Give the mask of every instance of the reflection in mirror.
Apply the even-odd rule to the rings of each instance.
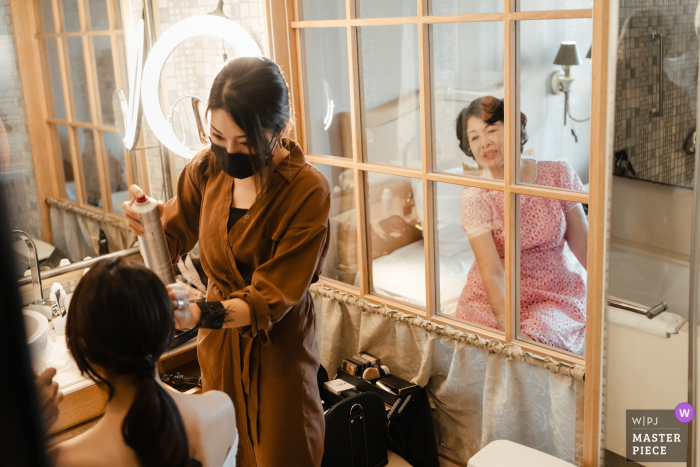
[[[128,114],[128,101],[124,91],[120,89],[114,91],[112,95],[112,109],[115,125],[119,134],[123,139],[126,135],[129,115]]]
[[[88,7],[90,22],[89,20],[90,29],[91,31],[105,30],[109,29],[107,2],[104,0],[88,0]]]
[[[63,176],[65,187],[65,192],[68,199],[75,202],[78,200],[76,182],[72,162],[69,133],[69,128],[64,125],[56,125],[56,133],[53,137],[57,138],[57,143],[56,147],[61,151],[57,158],[62,161]]]
[[[100,103],[102,123],[106,125],[115,125],[114,114],[112,104],[112,95],[116,88],[115,70],[110,36],[93,36],[93,49]]]
[[[587,217],[580,203],[521,195],[520,200],[520,340],[536,342],[576,354],[585,355],[587,238],[588,226]],[[580,189],[581,182],[570,167],[560,162],[541,161],[539,165],[540,174],[551,182],[566,181],[567,185],[558,187],[568,189]]]
[[[77,32],[81,31],[80,18],[78,0],[63,0],[59,3],[62,7],[62,15],[64,28],[64,32]]]
[[[429,5],[431,15],[443,15],[466,14],[491,13],[503,12],[503,2],[499,0],[430,0]]]
[[[109,182],[112,206],[112,210],[115,214],[122,215],[124,214],[121,208],[121,204],[125,201],[129,201],[128,184],[127,179],[124,148],[122,140],[118,134],[113,132],[104,132],[103,134],[107,161],[107,167],[109,175]]]
[[[465,156],[455,135],[455,120],[460,111],[476,99],[489,95],[503,98],[503,22],[498,22],[479,23],[441,24],[430,25],[430,40],[433,56],[431,61],[432,67],[433,123],[432,121],[434,158],[437,171],[476,176],[481,175],[481,170],[473,158]]]
[[[85,123],[92,123],[89,98],[88,94],[84,91],[87,89],[87,80],[82,37],[67,37],[66,39],[70,76],[71,87],[73,92],[74,118]]]
[[[362,67],[362,94],[364,109],[363,123],[364,127],[367,161],[419,169],[422,165],[421,158],[420,99],[419,94],[417,25],[400,25],[398,26],[366,26],[360,28]]]
[[[517,0],[517,4],[516,11],[534,11],[557,10],[588,9],[593,8],[593,0]]]
[[[300,0],[298,3],[299,15],[301,21],[328,20],[346,19],[346,6],[344,0]]]
[[[355,285],[358,270],[357,231],[355,204],[354,179],[353,170],[316,163],[313,165],[326,177],[331,189],[331,210],[329,218],[331,235],[329,249],[323,273],[324,276],[351,285]]]
[[[477,325],[502,330],[504,325],[504,229],[504,211],[503,192],[441,183],[437,183],[436,221],[439,261],[440,314],[455,317]]]
[[[350,88],[349,84],[347,32],[346,28],[309,28],[301,30],[303,57],[304,94],[306,118],[305,123],[307,150],[308,154],[318,154],[352,158],[352,141],[350,115]]]
[[[46,34],[54,34],[55,32],[53,9],[51,0],[40,0],[41,8],[42,16],[41,14],[43,30],[42,32]]]
[[[424,308],[426,303],[425,270],[425,254],[423,237],[422,180],[375,173],[367,173],[369,187],[368,202],[371,237],[372,285],[373,292],[416,306]]]
[[[529,21],[518,22],[520,76],[519,103],[521,115],[526,115],[527,137],[522,139],[523,158],[538,161],[560,161],[571,166],[584,185],[581,189],[587,191],[589,175],[592,60],[584,57],[592,43],[592,18],[576,19]],[[553,186],[528,172],[520,172],[517,182],[532,184]]]
[[[100,188],[100,180],[97,163],[95,140],[93,131],[81,127],[77,129],[83,175],[83,179],[86,199],[87,204],[97,207],[102,207],[102,200]]]
[[[417,4],[415,0],[359,0],[356,2],[357,8],[356,14],[358,18],[371,18],[392,17],[415,16],[417,13]]]
[[[187,95],[180,98],[174,103],[168,120],[172,131],[182,144],[192,151],[198,151],[208,144],[208,137],[205,130],[206,124],[206,111],[207,105],[204,100],[196,96]]]
[[[46,39],[46,54],[48,63],[54,114],[55,118],[62,119],[66,119],[66,110],[63,92],[63,85],[61,75],[57,45],[57,39],[51,38]]]

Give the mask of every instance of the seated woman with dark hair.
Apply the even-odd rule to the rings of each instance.
[[[581,353],[585,342],[586,290],[584,279],[572,266],[570,255],[564,250],[567,244],[584,269],[587,264],[587,219],[580,203],[521,195],[520,210],[520,313],[521,335],[566,351]],[[470,271],[458,304],[456,316],[474,323],[504,330],[505,306],[505,278],[504,267],[505,245],[505,209],[503,192],[476,188],[466,188],[461,199],[461,220],[476,259]],[[456,134],[463,152],[474,159],[483,170],[483,177],[503,180],[505,167],[504,134],[504,104],[502,100],[489,96],[474,101],[460,113],[456,121]],[[525,183],[581,191],[583,186],[578,176],[569,164],[559,161],[542,161],[520,158],[520,182]],[[527,142],[526,117],[521,113],[521,146]]]
[[[67,346],[82,372],[108,391],[109,397],[104,416],[92,429],[53,448],[49,454],[55,466],[161,466],[165,467],[234,466],[238,441],[234,408],[230,399],[224,392],[210,391],[201,395],[185,395],[166,390],[160,381],[156,367],[160,356],[167,350],[175,329],[173,310],[167,290],[157,275],[140,264],[115,258],[98,262],[81,280],[71,301],[66,328]]]

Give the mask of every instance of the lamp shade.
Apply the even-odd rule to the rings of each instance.
[[[560,46],[559,50],[553,64],[560,65],[567,65],[571,66],[576,65],[580,65],[581,61],[576,43],[575,41],[563,41]]]

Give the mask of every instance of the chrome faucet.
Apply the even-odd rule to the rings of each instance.
[[[50,300],[44,300],[43,295],[43,291],[41,277],[39,267],[38,251],[35,244],[29,235],[23,231],[19,230],[14,230],[13,233],[22,239],[26,245],[30,269],[32,278],[33,292],[33,299],[32,304],[46,306],[51,309],[53,317],[60,315],[60,311],[57,304]]]

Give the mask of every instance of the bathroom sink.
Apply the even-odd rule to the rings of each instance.
[[[35,311],[24,309],[23,314],[26,336],[27,334],[27,341],[30,353],[32,367],[36,372],[41,373],[44,369],[47,356],[48,344],[48,336],[49,324],[47,318],[41,314]]]

